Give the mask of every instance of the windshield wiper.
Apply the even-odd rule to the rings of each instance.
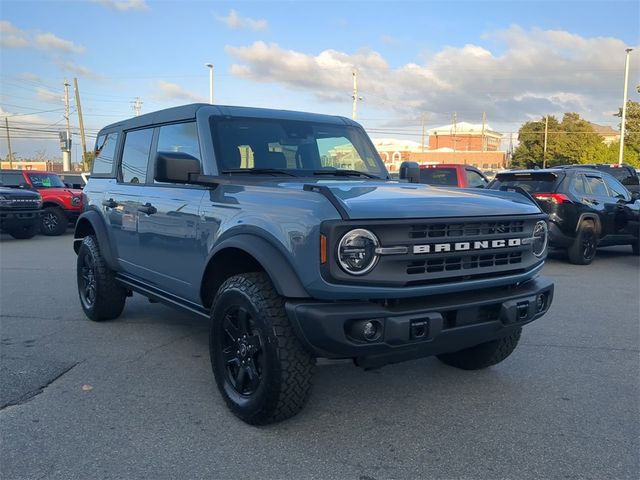
[[[235,169],[223,170],[222,174],[237,174],[241,173],[258,174],[264,174],[283,175],[295,177],[298,176],[284,169],[266,168],[252,168],[250,169]]]
[[[324,169],[322,170],[314,170],[312,175],[325,175],[348,176],[362,176],[375,179],[380,179],[380,177],[372,174],[355,170],[342,169],[328,170]]]

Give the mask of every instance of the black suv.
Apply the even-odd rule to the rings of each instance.
[[[566,165],[561,168],[577,168],[581,169],[585,168],[594,169],[605,172],[611,175],[626,187],[631,193],[640,192],[640,180],[636,171],[633,167],[628,165],[608,164],[582,164],[578,165]]]
[[[0,231],[5,232],[17,239],[27,239],[35,236],[39,229],[42,203],[42,197],[36,192],[5,187],[0,182]]]
[[[638,193],[631,193],[617,180],[608,174],[594,169],[573,167],[551,169],[514,171],[499,173],[487,188],[491,189],[523,191],[531,195],[549,216],[550,246],[567,249],[571,263],[583,265],[591,263],[599,246],[624,245],[630,244],[635,255],[639,255],[639,225],[640,205]]]

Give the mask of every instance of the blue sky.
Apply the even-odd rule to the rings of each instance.
[[[375,2],[245,2],[120,0],[31,2],[3,0],[1,7],[0,107],[13,126],[32,129],[15,131],[13,149],[20,156],[31,156],[37,149],[56,159],[60,154],[54,134],[62,123],[62,85],[64,78],[78,78],[86,124],[91,135],[107,124],[132,115],[131,101],[140,96],[144,112],[208,98],[208,61],[215,65],[215,103],[284,108],[351,115],[351,69],[358,69],[361,96],[358,118],[374,137],[417,139],[421,114],[426,113],[428,128],[448,123],[455,111],[459,121],[479,122],[484,111],[492,127],[506,133],[517,130],[522,122],[551,112],[578,111],[588,119],[615,127],[618,120],[610,115],[621,104],[624,46],[638,46],[640,14],[637,2],[598,1],[544,2]],[[639,83],[640,54],[632,52],[631,86]],[[0,139],[0,156],[6,156],[6,139]],[[70,116],[75,131],[77,116]]]

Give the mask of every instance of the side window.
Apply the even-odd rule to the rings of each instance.
[[[127,183],[141,184],[146,182],[146,177],[150,151],[153,134],[153,129],[145,129],[143,130],[130,131],[125,134],[125,140],[120,169],[122,182]]]
[[[589,175],[585,175],[585,185],[588,193],[599,196],[608,196],[608,193],[602,178]]]
[[[113,170],[113,164],[117,142],[118,134],[114,132],[106,135],[100,135],[97,139],[95,151],[95,155],[93,163],[92,174],[111,174]]]
[[[18,187],[22,186],[24,187],[28,187],[28,185],[24,178],[22,173],[16,172],[0,172],[0,185],[11,187]]]
[[[618,181],[611,177],[607,177],[609,178],[605,178],[605,181],[610,193],[610,197],[627,200],[627,201],[631,199],[630,195],[624,186]]]
[[[197,128],[195,122],[185,123],[161,126],[159,132],[157,151],[174,152],[183,152],[201,160],[201,156],[198,138]]]
[[[485,178],[477,172],[473,170],[466,169],[466,174],[468,186],[472,188],[481,188],[486,186],[487,182]]]
[[[582,175],[575,175],[573,179],[571,184],[571,188],[573,192],[579,195],[583,195],[588,193],[586,189],[585,188],[584,180]]]

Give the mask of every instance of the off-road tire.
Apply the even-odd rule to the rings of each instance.
[[[568,256],[570,263],[577,265],[588,265],[592,262],[596,255],[596,251],[598,240],[597,232],[592,221],[583,221],[581,224],[573,244],[568,249]],[[593,243],[588,247],[587,242]]]
[[[50,236],[58,236],[63,234],[67,229],[69,221],[64,211],[59,207],[45,207],[42,213],[40,231],[43,235]]]
[[[437,355],[437,358],[448,365],[465,370],[476,370],[483,369],[498,364],[507,358],[515,349],[519,341],[522,329],[519,328],[507,336],[456,352]]]
[[[14,230],[8,232],[13,238],[18,239],[29,239],[33,237],[38,233],[39,225],[36,223],[22,226]]]
[[[216,294],[211,310],[212,324],[210,336],[210,354],[213,372],[220,392],[230,410],[247,424],[261,425],[282,421],[295,415],[304,407],[310,395],[315,358],[306,351],[296,336],[284,308],[284,300],[276,291],[266,273],[246,273],[232,276],[224,282]],[[259,337],[260,359],[259,380],[254,392],[244,395],[235,388],[231,376],[228,355],[228,343],[232,342],[224,321],[231,312],[241,310],[246,314],[245,321],[251,324],[253,338]],[[239,368],[238,359],[232,364]]]
[[[114,274],[107,265],[99,249],[96,237],[91,235],[84,238],[78,252],[77,265],[77,279],[80,302],[84,312],[88,318],[94,321],[100,321],[111,320],[119,317],[123,310],[127,294],[126,289],[116,283]],[[91,269],[91,277],[95,282],[95,290],[91,301],[89,301],[86,289],[87,277],[89,273]]]

